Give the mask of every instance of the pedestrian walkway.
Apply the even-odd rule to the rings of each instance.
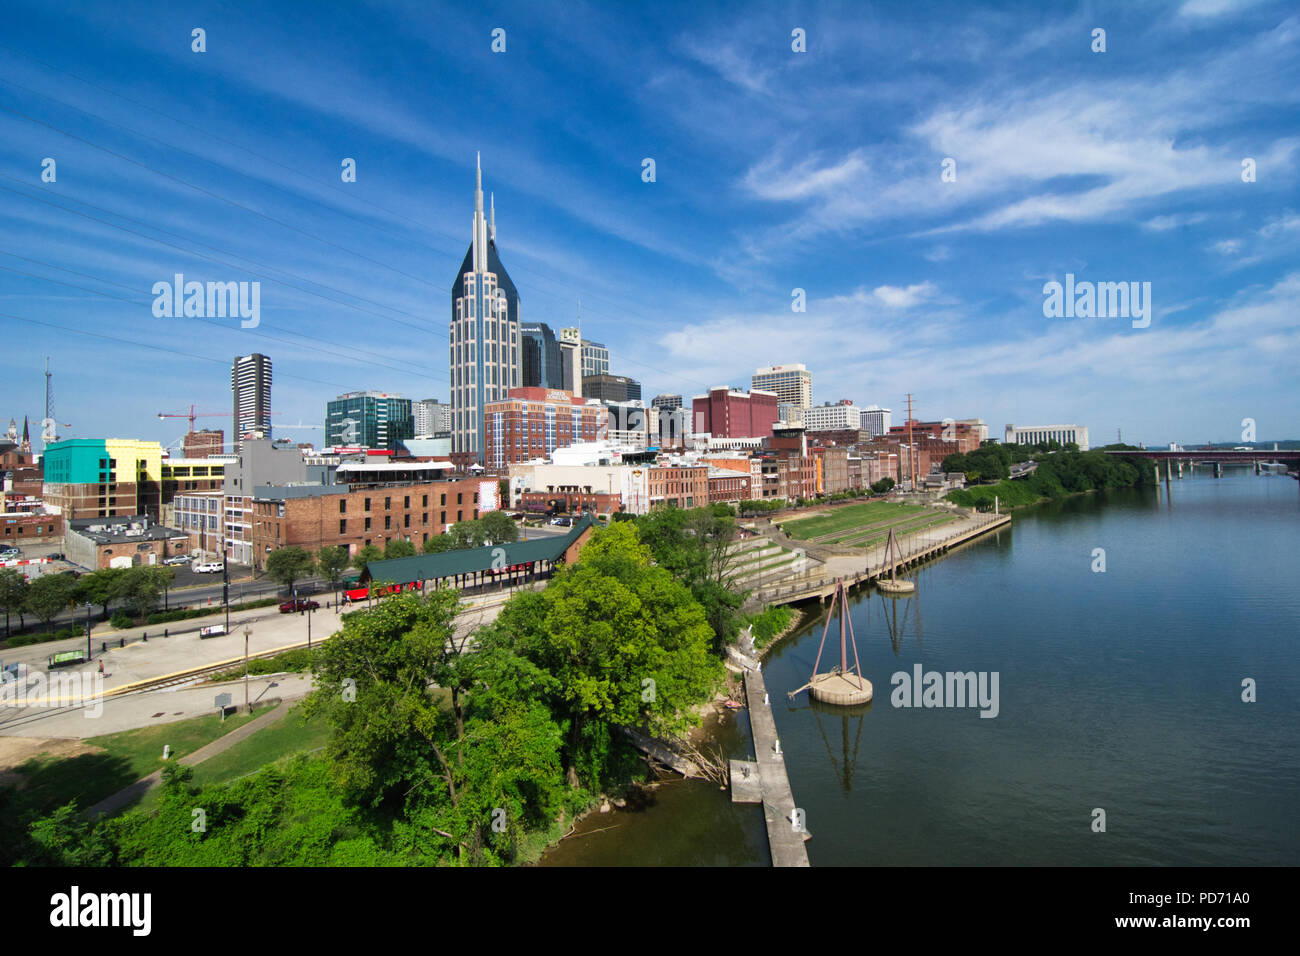
[[[187,766],[193,766],[221,753],[262,729],[284,718],[294,702],[282,701],[275,708],[190,754],[178,758],[178,762]],[[150,790],[161,782],[162,773],[160,769],[99,802],[89,809],[88,814],[93,819],[116,812],[140,799]]]

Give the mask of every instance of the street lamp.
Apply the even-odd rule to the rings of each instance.
[[[244,678],[245,700],[245,708],[250,714],[248,678],[249,674],[248,654],[249,640],[251,633],[251,627],[246,623],[243,632],[245,640],[245,669]]]
[[[86,614],[86,628],[87,650],[87,661],[89,662],[93,657],[91,646],[91,602],[85,602]]]

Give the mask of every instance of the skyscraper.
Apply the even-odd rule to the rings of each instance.
[[[232,364],[231,383],[233,402],[233,439],[237,450],[245,434],[259,431],[267,438],[271,438],[271,405],[272,363],[268,356],[258,353],[242,357],[236,356]]]
[[[398,395],[372,391],[346,393],[327,403],[327,413],[325,423],[325,445],[330,446],[362,446],[367,448],[395,450],[400,441],[415,436],[415,427],[411,400]]]
[[[812,407],[812,395],[811,374],[803,364],[788,364],[758,368],[751,378],[751,388],[776,392],[779,403],[791,405],[802,408]]]
[[[415,437],[445,436],[449,434],[451,429],[451,413],[449,405],[440,402],[436,399],[427,399],[412,403],[412,410],[415,421]]]
[[[520,326],[521,356],[521,381],[523,387],[541,387],[549,389],[564,389],[564,383],[560,345],[551,329],[544,323],[525,323]]]
[[[482,463],[484,446],[483,411],[487,403],[506,397],[509,389],[520,384],[519,303],[516,288],[499,260],[495,243],[494,201],[489,220],[484,217],[481,165],[476,162],[475,209],[472,240],[452,288],[449,334],[449,360],[452,419],[452,459],[460,468]]]
[[[609,350],[602,343],[581,339],[582,365],[582,374],[584,378],[592,376],[609,374],[610,359]]]
[[[572,393],[577,397],[582,397],[582,371],[581,348],[582,342],[579,329],[575,327],[561,328],[559,345],[561,350],[562,383],[561,388]]]

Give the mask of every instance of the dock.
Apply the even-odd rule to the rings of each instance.
[[[810,867],[805,845],[805,833],[795,829],[794,824],[796,806],[788,778],[783,754],[777,752],[777,732],[761,670],[754,668],[745,672],[744,683],[756,757],[752,766],[757,766],[758,790],[763,807],[772,863],[776,867]],[[733,799],[738,799],[737,780],[733,767],[732,783]],[[753,789],[751,784],[745,783],[741,792],[752,799]]]
[[[803,577],[778,581],[772,587],[757,589],[750,599],[756,606],[798,603],[815,599],[824,603],[834,595],[837,580],[842,578],[846,587],[862,585],[888,577],[893,573],[926,561],[1011,523],[1011,515],[977,514],[964,519],[951,528],[916,534],[904,539],[902,556],[887,555],[883,545],[864,553],[866,567],[859,571],[844,568],[818,577]],[[838,562],[847,561],[846,556],[833,559]]]

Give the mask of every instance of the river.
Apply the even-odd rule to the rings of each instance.
[[[1300,859],[1300,605],[1300,495],[1293,479],[1232,469],[1221,480],[1202,474],[1173,483],[1172,492],[1128,489],[1072,498],[1017,511],[1013,524],[916,571],[916,597],[889,599],[874,591],[855,593],[850,614],[864,673],[876,690],[866,709],[844,711],[785,696],[808,680],[826,618],[812,607],[800,628],[768,656],[764,668],[795,798],[805,813],[813,866],[874,864],[1297,865]],[[759,807],[733,804],[716,786],[677,780],[660,789],[654,807],[593,816],[542,861],[547,865],[768,865],[767,842]],[[892,707],[891,674],[926,671],[998,674],[998,716],[982,719],[976,707]],[[743,713],[722,718],[716,739],[733,756],[749,755],[748,721]],[[1256,702],[1242,701],[1245,679],[1256,682]],[[839,656],[835,619],[825,654]]]

